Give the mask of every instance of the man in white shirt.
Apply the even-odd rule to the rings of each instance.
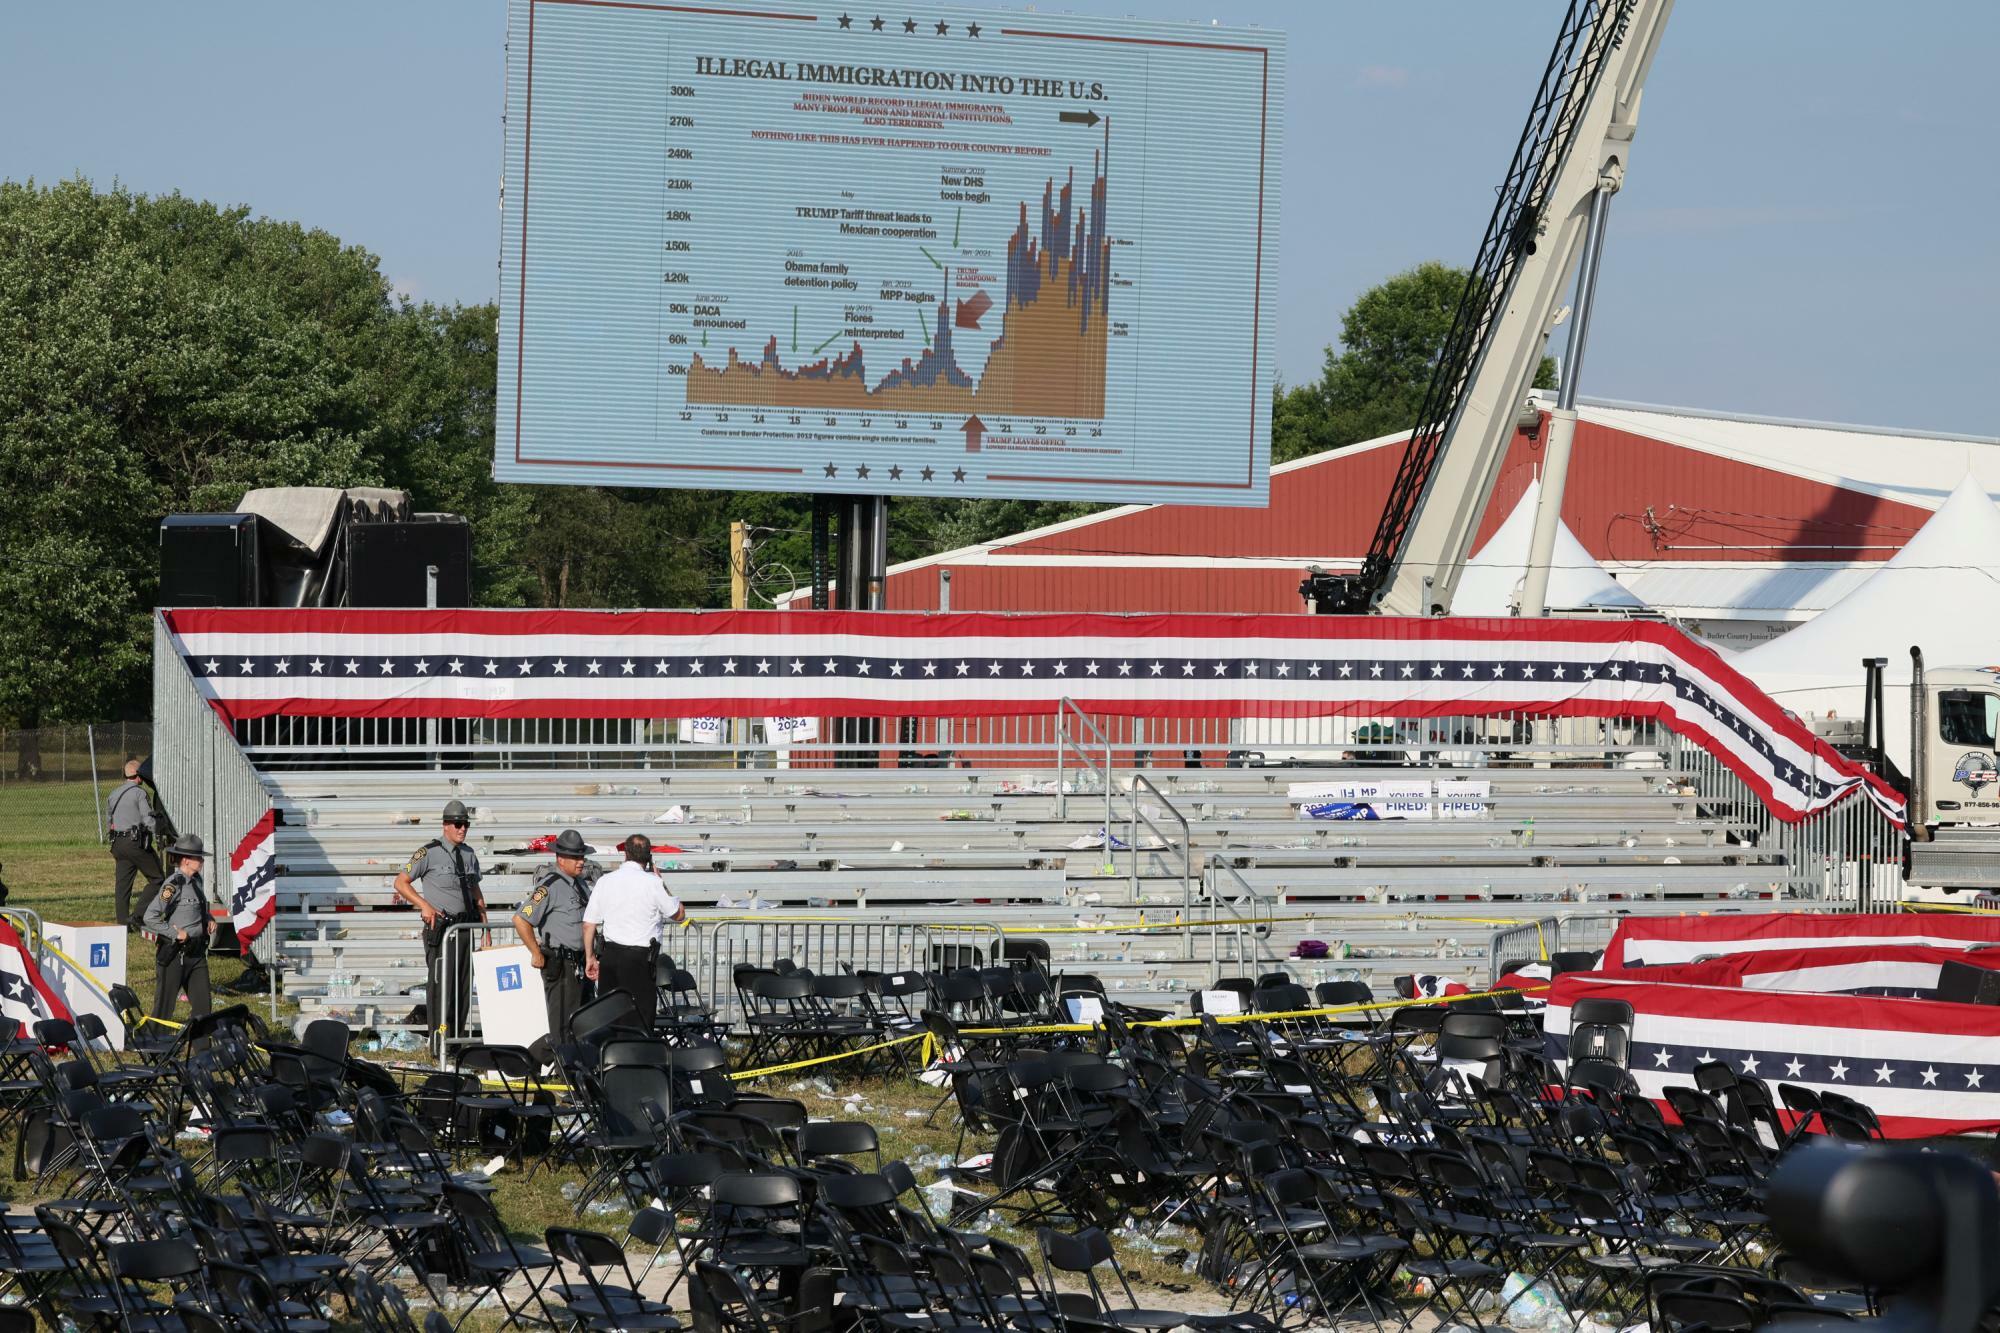
[[[648,836],[635,833],[624,842],[624,864],[597,881],[583,916],[583,944],[587,977],[598,984],[599,994],[622,989],[635,1001],[635,1023],[644,1030],[652,1031],[657,1001],[655,958],[666,927],[686,920],[685,908],[666,889],[651,865],[651,845]]]

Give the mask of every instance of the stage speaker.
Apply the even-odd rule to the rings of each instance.
[[[160,526],[160,583],[155,605],[162,607],[252,607],[262,605],[259,520],[255,514],[222,513],[218,514],[178,514],[165,517]]]
[[[347,604],[354,607],[422,607],[426,605],[426,568],[435,564],[438,570],[437,607],[465,607],[470,605],[470,530],[465,518],[455,515],[420,515],[410,522],[354,523],[347,528]]]
[[[1936,999],[1948,1002],[1987,1005],[2000,1005],[2000,971],[1956,961],[1947,961],[1941,965]]]

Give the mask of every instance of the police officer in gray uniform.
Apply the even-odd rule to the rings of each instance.
[[[115,892],[116,924],[135,929],[163,882],[163,872],[153,844],[161,831],[137,760],[129,760],[124,767],[125,782],[113,792],[106,809],[110,846],[116,867]],[[145,887],[134,913],[130,890],[136,877],[145,880]]]
[[[575,829],[562,831],[555,844],[556,865],[535,878],[531,891],[513,918],[514,929],[530,952],[534,966],[542,973],[550,1042],[559,1044],[568,1039],[568,1019],[585,1000],[591,987],[584,973],[582,922],[593,876],[586,872],[596,866],[587,860],[590,849]]]
[[[199,835],[186,835],[168,851],[177,867],[145,909],[142,928],[156,938],[158,974],[153,1016],[169,1020],[175,1011],[177,996],[184,991],[189,997],[192,1017],[203,1017],[211,1011],[211,993],[207,957],[212,921],[202,875],[205,851]]]
[[[470,819],[464,802],[454,799],[443,810],[441,836],[419,848],[393,883],[398,898],[422,912],[427,973],[426,1012],[430,1029],[437,1031],[443,1018],[440,958],[446,929],[453,924],[485,921],[485,910],[478,857],[466,843]],[[452,970],[454,1030],[446,1036],[457,1036],[469,1009],[471,947],[455,948],[455,965]]]

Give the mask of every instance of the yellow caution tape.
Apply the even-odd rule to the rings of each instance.
[[[1379,1001],[1292,1011],[1219,1015],[1207,1015],[1217,1023],[1226,1025],[1253,1022],[1271,1022],[1314,1017],[1326,1017],[1430,1005],[1448,1005],[1476,999],[1532,995],[1548,991],[1550,986],[1502,989],[1458,995]],[[1072,1023],[993,1028],[959,1028],[960,1036],[999,1036],[1095,1032],[1101,1024]],[[1135,1028],[1187,1028],[1201,1025],[1201,1017],[1137,1020],[1126,1025]],[[928,1067],[935,1054],[935,1045],[927,1039],[923,1062]]]
[[[1914,914],[1937,913],[1950,913],[1980,915],[2000,915],[2000,909],[1985,908],[1952,904],[1909,902],[1904,902],[1899,904],[1902,911]]]
[[[1399,1009],[1416,1006],[1447,1005],[1472,1000],[1534,994],[1547,990],[1548,985],[1528,988],[1502,989],[1457,995],[1368,1002],[1291,1011],[1242,1013],[1206,1016],[1221,1024],[1280,1021]],[[1071,1024],[1027,1025],[1017,1027],[959,1029],[962,1035],[979,1036],[1094,1031],[1100,1024]],[[1200,1026],[1202,1017],[1136,1020],[1127,1025],[1133,1027],[1182,1028]]]
[[[731,1072],[728,1076],[732,1081],[741,1081],[845,1060],[929,1038],[929,1033],[921,1033],[897,1038],[854,1050],[775,1065],[752,1070]]]
[[[728,1072],[727,1077],[732,1081],[742,1081],[845,1060],[926,1039],[928,1035],[919,1033],[852,1050],[748,1070]],[[504,1080],[481,1075],[478,1081],[483,1089],[522,1089],[531,1091],[568,1092],[574,1090],[568,1083],[549,1080]],[[396,1072],[408,1075],[425,1075],[447,1071],[414,1065],[400,1064],[385,1066]]]

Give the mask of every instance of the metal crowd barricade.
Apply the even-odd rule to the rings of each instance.
[[[34,909],[18,906],[0,907],[0,916],[15,921],[17,931],[21,931],[23,925],[28,926],[28,931],[23,933],[24,942],[27,938],[30,931],[37,942],[42,937],[42,918]]]
[[[1547,917],[1532,921],[1501,927],[1492,934],[1487,955],[1490,969],[1489,980],[1495,984],[1505,970],[1503,964],[1518,960],[1545,961],[1560,947],[1561,918]]]
[[[706,978],[703,995],[712,1012],[740,1017],[734,977],[738,966],[769,968],[782,958],[816,973],[836,973],[846,964],[857,971],[932,971],[951,961],[941,951],[948,948],[972,951],[989,963],[1003,954],[1004,931],[992,922],[955,925],[818,916],[789,918],[777,915],[754,918],[721,918],[699,923],[694,957],[678,957],[683,967]]]
[[[1600,914],[1577,914],[1558,918],[1558,930],[1549,937],[1549,953],[1589,951],[1598,954],[1605,949],[1620,925],[1630,914],[1604,913]]]
[[[42,964],[45,942],[42,917],[33,909],[11,906],[0,910],[0,917],[9,921],[20,936],[24,949],[39,968]]]
[[[1745,904],[1741,907],[1704,904],[1682,913],[1579,913],[1501,928],[1492,935],[1488,954],[1492,977],[1498,979],[1505,961],[1551,957],[1557,952],[1603,952],[1622,923],[1628,920],[1676,916],[1758,915],[1770,913],[1835,913],[1852,911],[1852,904],[1845,902],[1802,902],[1775,900]]]
[[[493,946],[495,933],[503,936],[502,944],[519,942],[510,920],[463,923],[448,926],[442,936],[438,962],[439,983],[436,989],[438,1014],[426,1013],[431,1039],[430,1045],[441,1067],[450,1067],[452,1051],[457,1047],[486,1041],[483,1032],[470,1031],[476,999],[471,980],[472,955],[479,949]],[[459,1013],[457,987],[449,983],[456,965],[463,965],[468,975],[465,1010]]]

